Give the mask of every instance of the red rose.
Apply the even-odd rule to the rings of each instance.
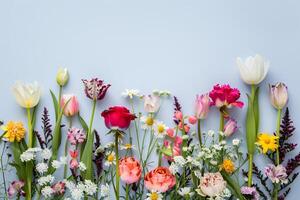
[[[130,112],[126,107],[120,106],[113,106],[115,107],[110,107],[109,109],[102,112],[100,116],[104,117],[106,127],[109,129],[111,129],[126,130],[129,126],[132,119],[133,121],[136,117],[135,115],[130,113]]]

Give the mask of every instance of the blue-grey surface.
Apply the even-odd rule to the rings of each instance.
[[[300,38],[300,1],[290,0],[283,1],[275,0],[263,1],[259,0],[247,1],[230,0],[224,1],[211,0],[203,1],[181,1],[177,0],[167,1],[107,1],[95,0],[91,1],[57,0],[46,1],[30,0],[0,0],[0,64],[1,70],[0,89],[0,118],[6,121],[11,119],[25,122],[25,112],[16,103],[11,92],[11,87],[15,80],[37,81],[42,85],[43,93],[41,105],[49,107],[53,113],[49,87],[58,92],[55,77],[58,66],[68,67],[71,77],[65,92],[78,95],[83,116],[89,118],[92,102],[84,96],[81,78],[99,77],[112,85],[105,100],[99,103],[94,125],[102,133],[104,142],[110,141],[110,137],[104,136],[106,130],[99,112],[111,105],[127,103],[119,94],[126,88],[136,88],[147,94],[154,89],[167,89],[180,98],[185,113],[191,113],[195,94],[209,91],[215,83],[229,83],[243,91],[242,100],[246,101],[245,94],[250,89],[240,80],[235,61],[236,56],[244,57],[260,53],[271,61],[270,71],[266,79],[261,85],[261,131],[271,132],[275,129],[276,113],[269,103],[267,84],[283,80],[289,87],[290,96],[289,105],[296,127],[300,126],[299,88]],[[206,122],[204,130],[217,129],[218,125],[217,111],[213,111]],[[165,103],[160,116],[166,123],[171,124],[171,101]],[[240,126],[243,127],[245,112],[245,108],[241,110],[234,109],[234,116],[239,119]],[[300,178],[293,185],[293,189],[288,199],[297,199]],[[300,137],[297,133],[294,138],[294,142],[300,142]],[[243,128],[236,136],[244,138]]]

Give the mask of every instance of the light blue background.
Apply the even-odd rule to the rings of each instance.
[[[53,115],[52,102],[48,91],[49,87],[58,92],[55,77],[58,66],[68,67],[71,77],[65,92],[74,93],[79,97],[82,115],[88,120],[90,115],[91,101],[84,96],[81,78],[99,77],[112,85],[105,100],[98,105],[94,126],[103,136],[106,130],[99,113],[110,105],[127,103],[120,95],[125,88],[136,88],[147,94],[154,89],[167,89],[180,98],[185,113],[192,113],[194,98],[197,93],[208,92],[215,83],[229,83],[242,91],[242,101],[246,100],[245,92],[249,92],[249,88],[240,80],[235,61],[236,56],[244,57],[260,53],[271,61],[270,72],[261,86],[261,130],[271,132],[275,129],[276,113],[269,103],[267,84],[282,81],[289,85],[290,96],[289,105],[296,127],[299,127],[300,109],[299,81],[300,45],[300,2],[295,0],[280,1],[276,0],[263,1],[259,0],[247,1],[232,0],[222,1],[210,0],[204,1],[188,0],[156,1],[105,1],[95,0],[91,1],[57,0],[46,1],[28,0],[0,0],[0,65],[1,69],[0,90],[0,119],[7,121],[11,119],[25,121],[25,113],[16,103],[11,92],[11,87],[15,80],[37,81],[42,85],[43,93],[40,104],[48,107]],[[206,122],[204,130],[218,128],[218,114],[214,109]],[[165,104],[160,117],[171,126],[172,100]],[[240,126],[243,127],[245,112],[245,108],[241,110],[234,109],[233,114],[239,121]],[[297,189],[300,185],[300,178],[294,184],[288,199],[297,199]],[[245,133],[242,128],[236,136],[243,138]],[[293,140],[300,143],[300,137],[297,133]],[[102,136],[104,141],[110,141],[110,137]],[[42,110],[40,105],[39,115]]]

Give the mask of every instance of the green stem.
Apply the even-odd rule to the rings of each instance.
[[[125,200],[129,200],[129,189],[130,185],[128,184],[126,184],[126,196]]]
[[[248,170],[248,187],[251,187],[252,185],[252,175],[253,171],[252,173],[253,169],[253,154],[249,154]]]
[[[224,116],[222,112],[220,112],[220,120],[219,131],[222,132],[223,132],[224,128]],[[219,135],[219,141],[221,141],[223,136]]]
[[[65,157],[67,157],[68,153],[68,138],[66,138],[64,152]],[[64,168],[64,179],[66,179],[67,175],[67,165],[65,165]],[[73,127],[72,126],[72,117],[70,117],[69,120],[69,128]]]
[[[32,148],[33,146],[33,141],[32,126],[31,116],[31,112],[30,108],[27,108],[27,112],[28,124],[28,133],[29,137],[28,144],[28,148]]]
[[[94,119],[95,112],[97,100],[94,100],[93,103],[92,114],[91,115],[89,127],[88,133],[88,137],[89,137],[92,131],[92,127]]]
[[[278,109],[277,116],[277,121],[276,134],[277,138],[278,136],[277,143],[279,146],[280,132],[280,128],[281,118],[281,114],[282,110],[280,109]],[[278,149],[277,147],[276,152],[276,164],[279,165],[280,163],[280,162],[279,147]]]
[[[6,197],[8,197],[6,183],[5,175],[4,171],[3,162],[3,157],[6,145],[6,142],[4,142],[2,154],[1,152],[1,160],[0,158],[1,168],[2,174],[3,184],[5,192]]]
[[[58,107],[57,108],[58,112],[57,113],[61,112],[60,111],[60,105],[62,93],[62,88],[64,87],[60,86],[59,88],[58,101]]]
[[[159,157],[158,162],[158,166],[161,166],[162,164],[162,153],[163,152],[159,151]]]
[[[198,136],[200,148],[202,145],[202,139],[201,126],[201,121],[202,120],[198,119]]]
[[[115,145],[116,161],[116,200],[119,200],[119,191],[120,181],[119,166],[119,158],[118,143],[118,134],[120,133],[116,132],[115,135]]]

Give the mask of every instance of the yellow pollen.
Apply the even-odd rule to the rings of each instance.
[[[126,149],[131,149],[132,147],[133,146],[129,143],[128,143],[124,145]]]
[[[157,129],[159,133],[163,133],[165,131],[165,127],[164,126],[160,124],[161,125],[158,125]]]

